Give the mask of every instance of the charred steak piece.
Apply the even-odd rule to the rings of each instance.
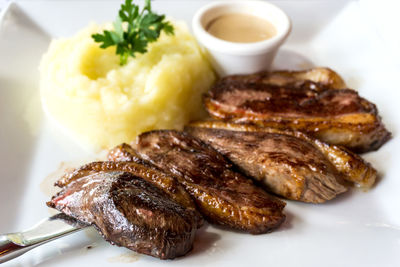
[[[85,223],[94,225],[108,242],[126,247],[134,251],[163,259],[171,259],[186,254],[192,247],[197,226],[196,217],[193,211],[187,209],[170,199],[168,195],[157,187],[141,178],[125,172],[101,172],[82,177],[71,182],[47,203],[48,206],[56,209]]]
[[[322,203],[335,197],[339,194],[346,191],[346,187],[339,183],[341,179],[340,175],[322,153],[311,144],[293,136],[281,134],[260,132],[245,132],[196,127],[187,127],[186,131],[214,147],[215,149],[226,156],[242,170],[246,175],[250,176],[263,183],[269,191],[289,199],[314,203]]]
[[[323,87],[319,87],[315,84],[311,87],[305,83],[299,86],[292,84],[279,85],[254,81],[247,82],[245,78],[237,79],[223,78],[208,93],[204,99],[205,106],[211,116],[217,119],[238,123],[248,123],[266,127],[285,129],[299,130],[328,143],[345,146],[355,152],[364,152],[377,149],[390,138],[390,134],[385,128],[379,116],[375,105],[365,99],[360,97],[356,91],[349,89],[327,89]]]
[[[346,187],[342,185],[342,179],[366,187],[370,187],[376,179],[376,171],[358,156],[348,151],[307,136],[301,132],[283,131],[271,128],[262,128],[254,126],[242,125],[220,122],[197,122],[185,128],[190,134],[204,141],[231,160],[246,174],[263,183],[270,191],[287,198],[306,202],[321,203],[331,199],[337,195],[346,191]]]
[[[160,171],[154,167],[140,159],[136,158],[137,156],[133,149],[128,145],[125,144],[124,150],[128,156],[128,152],[131,160],[135,157],[137,161],[143,162],[142,164],[134,162],[114,162],[110,161],[102,162],[94,162],[84,165],[73,171],[64,175],[61,179],[57,181],[56,186],[63,187],[83,177],[100,172],[128,172],[145,180],[151,183],[159,188],[169,195],[170,198],[179,204],[193,211],[197,219],[199,228],[203,223],[202,216],[197,212],[195,204],[190,196],[175,178]],[[115,149],[111,150],[115,152]]]
[[[377,171],[367,162],[358,155],[342,147],[331,145],[298,131],[284,130],[273,128],[260,127],[252,125],[229,123],[218,121],[206,121],[200,122],[193,123],[186,128],[190,131],[197,131],[194,129],[203,128],[218,129],[231,131],[248,132],[260,132],[274,134],[280,134],[292,136],[300,139],[311,144],[323,154],[337,170],[339,172],[343,179],[359,187],[366,189],[370,188],[375,182],[377,175]]]
[[[279,226],[284,220],[286,216],[282,213],[285,203],[269,195],[263,190],[257,187],[248,179],[239,173],[232,170],[232,165],[219,153],[201,141],[185,133],[171,130],[150,131],[138,136],[137,151],[141,157],[149,161],[153,164],[177,177],[178,180],[193,197],[199,210],[207,220],[213,223],[256,234],[265,233]]]
[[[282,71],[264,72],[260,72],[255,74],[247,75],[233,75],[222,78],[226,81],[236,81],[246,83],[257,83],[270,84],[280,86],[290,85],[294,87],[302,87],[306,86],[311,89],[317,89],[321,88],[328,89],[341,89],[348,88],[343,80],[337,73],[330,69],[321,67],[318,67],[310,69],[301,71]]]

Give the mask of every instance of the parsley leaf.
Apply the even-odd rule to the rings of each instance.
[[[114,30],[112,31],[104,30],[102,34],[101,33],[93,34],[92,37],[96,43],[100,43],[100,48],[106,48],[112,46],[116,46],[116,54],[120,56],[120,65],[126,64],[129,56],[135,57],[135,53],[146,53],[148,43],[155,42],[159,37],[162,31],[169,35],[174,34],[174,29],[170,22],[166,21],[165,15],[160,15],[152,12],[150,0],[146,0],[143,8],[140,12],[139,6],[134,4],[133,5],[133,0],[125,0],[125,3],[121,5],[117,18],[113,24]]]

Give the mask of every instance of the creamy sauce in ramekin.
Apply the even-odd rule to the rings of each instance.
[[[235,13],[229,13],[218,17],[210,22],[206,27],[206,31],[215,37],[227,41],[241,43],[246,43],[257,42],[269,39],[276,35],[276,29],[274,25],[267,20],[259,17],[247,14]]]

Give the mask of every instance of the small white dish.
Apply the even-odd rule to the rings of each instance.
[[[194,16],[192,22],[193,31],[198,41],[206,50],[213,66],[220,76],[235,74],[249,74],[264,70],[268,70],[279,48],[288,36],[291,30],[291,22],[288,16],[278,7],[270,3],[263,1],[220,1],[213,2],[204,6],[197,11]],[[207,25],[220,16],[234,13],[239,13],[256,16],[269,21],[276,29],[276,34],[271,38],[262,41],[250,43],[239,43],[226,41],[215,37],[206,31]]]

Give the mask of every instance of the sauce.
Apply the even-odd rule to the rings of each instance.
[[[242,43],[247,43],[263,41],[272,37],[276,34],[276,30],[275,26],[268,21],[264,19],[252,15],[237,13],[231,13],[220,16],[213,20],[206,26],[206,30],[212,35],[218,38],[226,41]]]
[[[140,259],[140,255],[138,253],[130,251],[131,252],[127,252],[107,259],[109,263],[132,263],[137,261]]]

